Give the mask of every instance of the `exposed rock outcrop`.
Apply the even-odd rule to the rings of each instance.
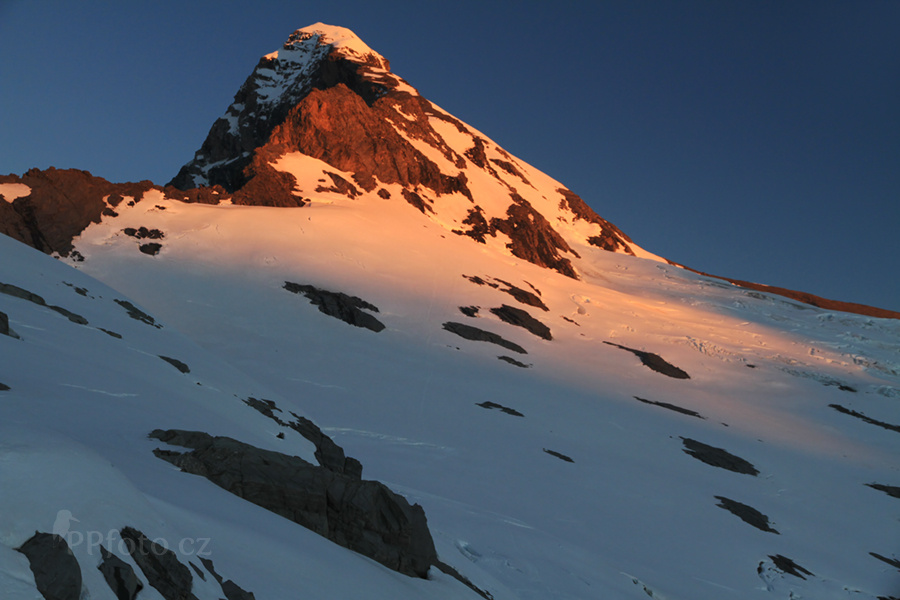
[[[504,304],[500,307],[490,309],[490,312],[506,323],[523,328],[536,336],[546,340],[552,340],[552,335],[549,327],[532,316],[527,311]]]
[[[531,292],[516,286],[504,280],[490,277],[484,278],[477,276],[473,276],[463,275],[463,277],[477,285],[485,285],[506,293],[522,304],[539,308],[545,311],[549,311],[549,309],[540,298],[538,290],[531,286],[536,292]]]
[[[684,446],[683,451],[688,454],[709,465],[741,474],[748,474],[754,476],[758,475],[759,471],[748,461],[733,454],[721,448],[714,447],[692,439],[682,437]]]
[[[718,506],[730,512],[748,524],[765,532],[779,534],[779,532],[771,527],[769,519],[767,516],[751,506],[741,503],[722,496],[714,496],[719,501]]]
[[[460,306],[459,308],[460,312],[466,316],[471,317],[477,317],[479,310],[479,306]]]
[[[484,401],[475,405],[491,410],[496,409],[502,412],[513,416],[524,417],[524,414],[516,410],[491,401]]]
[[[576,462],[569,456],[561,453],[550,449],[544,448],[543,451],[548,454],[566,462],[572,463]]]
[[[777,569],[785,573],[805,580],[807,576],[814,576],[812,572],[799,565],[794,560],[779,554],[774,555],[769,555],[769,557],[773,562]]]
[[[291,292],[304,295],[323,313],[355,326],[368,329],[375,332],[379,332],[385,329],[385,325],[373,316],[365,311],[380,312],[376,306],[355,296],[351,296],[342,292],[334,292],[318,288],[314,286],[295,283],[286,281],[282,287]]]
[[[11,284],[0,283],[0,293],[24,300],[53,311],[64,316],[72,322],[81,325],[88,325],[88,320],[82,316],[59,306],[47,304],[44,298],[27,290]],[[9,334],[8,323],[7,321],[7,335]]]
[[[594,211],[576,194],[566,188],[558,188],[557,190],[562,196],[559,208],[568,208],[575,216],[576,220],[580,219],[598,225],[600,229],[600,234],[587,238],[587,242],[604,250],[615,252],[623,252],[634,256],[634,252],[631,247],[632,240],[616,226],[601,217]]]
[[[125,309],[129,317],[142,322],[157,328],[163,327],[160,324],[156,323],[154,318],[138,308],[128,301],[119,299],[114,299],[115,302]]]
[[[0,335],[5,335],[9,336],[10,334],[9,322],[8,315],[0,310]]]
[[[126,228],[122,230],[124,234],[137,239],[163,239],[165,236],[164,232],[158,229],[149,229],[143,225],[138,228]]]
[[[149,242],[151,243],[141,244],[139,247],[140,252],[152,256],[158,255],[162,248],[162,244],[155,242]]]
[[[531,368],[531,365],[522,362],[507,356],[502,355],[497,357],[500,360],[506,362],[514,366],[522,368]]]
[[[864,485],[883,492],[895,498],[900,498],[900,486],[893,486],[875,483],[869,483]]]
[[[19,240],[46,253],[58,252],[61,256],[68,256],[72,249],[72,240],[92,223],[99,223],[107,204],[104,198],[113,196],[141,198],[145,192],[155,187],[151,182],[115,184],[84,171],[71,169],[59,170],[52,167],[46,170],[31,169],[21,176],[0,176],[0,183],[21,183],[31,188],[30,194],[0,207],[0,232]]]
[[[637,396],[632,396],[637,400],[643,403],[660,407],[676,412],[701,419],[706,419],[702,415],[695,411],[688,409],[669,403],[665,402],[648,400]]]
[[[143,584],[138,578],[131,565],[111,553],[101,545],[101,562],[98,568],[103,575],[105,580],[115,595],[117,600],[135,600],[136,596],[143,588]]]
[[[561,253],[568,253],[578,257],[565,240],[550,224],[545,217],[535,210],[525,199],[513,194],[513,203],[508,207],[505,219],[491,218],[490,227],[507,235],[512,241],[506,245],[513,255],[534,264],[552,269],[575,280],[579,278],[569,258],[562,257]]]
[[[830,404],[829,406],[834,409],[843,414],[854,417],[864,422],[892,431],[900,433],[900,425],[890,423],[871,418],[860,412],[850,409],[838,404]]]
[[[231,580],[225,580],[216,570],[212,560],[200,556],[199,558],[203,565],[220,585],[225,596],[225,600],[255,600],[254,594],[243,589]]]
[[[82,574],[78,562],[64,538],[50,533],[37,532],[16,550],[26,556],[35,579],[35,584],[38,590],[46,600],[80,600],[82,592]]]
[[[456,322],[444,322],[442,328],[470,341],[482,341],[495,344],[520,354],[527,354],[526,350],[517,344],[508,340],[497,334],[472,326]]]
[[[192,593],[193,579],[189,568],[180,562],[174,552],[150,540],[140,531],[130,527],[125,527],[120,531],[120,535],[132,558],[146,577],[149,585],[158,591],[165,600],[198,600],[196,596]]]
[[[689,374],[668,362],[659,355],[645,351],[634,349],[607,341],[602,343],[630,352],[639,358],[644,365],[654,371],[676,379],[690,379]]]
[[[293,421],[281,419],[275,412],[283,413],[274,401],[250,397],[243,401],[249,406],[273,420],[280,425],[292,429],[314,444],[316,448],[315,456],[320,466],[355,479],[362,479],[362,464],[354,458],[345,456],[344,450],[329,437],[323,433],[319,427],[309,420],[292,412]]]
[[[156,455],[187,472],[203,476],[231,493],[291,520],[343,546],[366,556],[407,576],[426,577],[429,567],[437,563],[437,558],[423,509],[417,505],[412,505],[379,482],[360,480],[307,462],[297,457],[260,449],[227,437],[213,437],[206,433],[176,430],[155,430],[149,436],[169,444],[192,449],[184,453],[161,449],[155,451]]]
[[[900,560],[889,558],[875,552],[869,552],[870,556],[882,562],[891,566],[899,571],[900,571]]]
[[[159,355],[159,359],[160,358],[174,367],[182,373],[186,374],[191,372],[189,366],[185,363],[177,359],[163,355]]]

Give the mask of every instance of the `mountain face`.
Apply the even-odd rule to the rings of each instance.
[[[697,274],[642,249],[565,187],[422,97],[349,30],[318,24],[294,32],[281,49],[263,57],[198,151],[167,186],[111,183],[85,172],[53,169],[0,177],[0,231],[42,252],[0,236],[0,587],[8,598],[281,598],[291,596],[401,598],[890,598],[900,596],[898,530],[900,423],[900,315]]]
[[[404,200],[451,231],[483,243],[501,236],[513,255],[577,279],[577,272],[571,261],[581,256],[573,245],[592,245],[609,250],[647,256],[623,232],[594,213],[576,194],[509,155],[489,139],[419,95],[407,82],[390,72],[388,61],[370,49],[349,30],[319,24],[296,31],[281,49],[263,57],[222,118],[218,119],[194,159],[183,167],[170,184],[181,189],[217,185],[234,194],[233,203],[300,207],[312,194],[330,191],[353,198],[370,195]],[[287,160],[297,152],[307,161],[301,170],[278,168],[278,159]]]

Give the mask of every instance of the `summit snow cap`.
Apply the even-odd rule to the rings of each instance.
[[[360,63],[389,71],[389,62],[363,42],[358,36],[349,29],[337,26],[327,25],[320,22],[297,30],[289,36],[282,49],[266,55],[266,59],[279,59],[294,62],[307,62],[311,56],[322,48],[330,49],[336,54],[351,61]]]

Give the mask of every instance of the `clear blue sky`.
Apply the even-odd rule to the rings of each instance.
[[[294,29],[319,21],[351,28],[426,97],[493,138],[506,149],[564,183],[648,250],[705,271],[900,311],[900,1],[849,1],[565,2],[273,2],[132,2],[0,0],[0,173],[21,173],[31,167],[81,168],[114,181],[150,179],[165,184],[193,154],[261,55],[277,48]]]

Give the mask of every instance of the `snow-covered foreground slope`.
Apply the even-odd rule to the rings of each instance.
[[[873,598],[900,593],[898,569],[887,562],[900,558],[897,491],[900,442],[900,322],[822,310],[718,282],[660,262],[582,247],[579,281],[451,233],[410,205],[368,195],[352,199],[325,191],[300,208],[182,204],[151,190],[135,205],[119,204],[118,216],[89,227],[73,244],[85,261],[72,264],[141,303],[171,327],[273,392],[257,392],[244,380],[215,388],[268,395],[314,420],[377,478],[424,507],[440,558],[497,598],[788,598]],[[387,327],[379,332],[346,324],[321,312],[286,282],[357,296],[378,308],[366,310]],[[232,538],[235,526],[221,512],[237,501],[229,497],[203,504],[215,517],[168,497],[150,502],[157,512],[175,503],[184,524],[200,518],[187,535]],[[224,393],[213,414],[237,438],[273,444],[267,422],[260,433],[234,393]],[[147,454],[146,429],[183,426],[183,408],[164,423],[143,416],[111,429],[142,439],[119,457]],[[151,483],[168,474],[182,486],[198,485],[149,457],[127,460]],[[210,396],[213,392],[151,356],[149,362],[176,385]],[[159,254],[145,255],[127,228],[161,231]],[[107,459],[119,444],[77,432],[68,435]],[[447,329],[466,332],[450,322],[497,334],[513,345],[466,339]],[[119,387],[64,376],[64,383],[120,394]],[[519,309],[548,328],[515,326]],[[253,527],[260,545],[267,534],[284,541],[284,532]],[[109,403],[115,397],[81,390],[91,402]],[[390,585],[423,585],[381,575]],[[210,361],[216,376],[238,378]],[[430,583],[423,597],[443,593]],[[146,375],[157,386],[169,381]]]
[[[35,598],[37,593],[22,546],[36,532],[68,534],[90,598],[115,597],[101,577],[99,544],[147,574],[123,541],[133,528],[172,547],[198,598],[247,598],[218,585],[206,558],[222,576],[261,598],[310,597],[459,598],[633,598],[698,600],[736,598],[884,598],[900,596],[900,321],[829,311],[692,273],[646,252],[562,185],[423,98],[349,30],[318,24],[295,32],[281,50],[264,56],[195,156],[172,182],[180,189],[108,182],[76,171],[35,171],[1,178],[0,230],[65,260],[76,270],[1,238],[0,344],[0,590],[6,598]],[[424,507],[430,531],[424,581],[388,570],[400,566],[368,543],[422,538],[389,528],[405,520],[405,502],[373,483],[388,508],[366,521],[354,463],[323,451],[300,417],[309,417],[365,467],[364,474]],[[243,477],[261,472],[283,506],[313,498],[295,476],[269,476],[301,459],[319,464],[329,482],[327,535],[348,547],[366,548],[374,562],[241,498],[260,496]],[[211,464],[198,448],[205,434],[228,437]],[[147,579],[139,598],[168,597]],[[348,542],[366,522],[386,529],[363,529],[361,547]]]
[[[299,588],[307,598],[351,597],[366,588],[368,597],[388,598],[459,597],[469,590],[437,571],[429,582],[397,574],[294,523],[232,495],[200,477],[186,474],[154,456],[153,449],[166,446],[147,437],[156,428],[199,430],[316,462],[313,445],[290,430],[281,440],[275,434],[286,431],[241,401],[249,397],[263,397],[288,405],[277,393],[202,349],[161,321],[130,317],[127,296],[5,236],[0,236],[0,292],[0,311],[8,317],[11,335],[0,335],[0,553],[0,597],[11,600],[40,598],[27,558],[15,550],[37,532],[63,534],[78,561],[87,599],[117,598],[100,573],[101,546],[133,566],[120,531],[130,526],[175,552],[182,563],[194,567],[192,593],[199,599],[222,598],[223,591],[203,562],[210,559],[219,575],[262,598],[286,598]],[[163,598],[140,574],[144,586],[139,598]],[[183,362],[190,370],[185,374],[161,355]],[[14,287],[42,298],[24,297]],[[301,400],[289,404],[300,411]]]

